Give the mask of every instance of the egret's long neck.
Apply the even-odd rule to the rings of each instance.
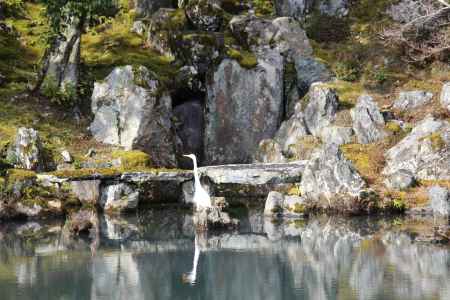
[[[197,162],[196,158],[194,156],[193,160],[194,170],[193,168],[194,176],[195,186],[200,186],[200,181],[198,169]]]

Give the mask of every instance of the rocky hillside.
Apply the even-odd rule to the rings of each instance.
[[[203,165],[303,162],[305,166],[296,193],[315,204],[349,197],[361,200],[363,191],[377,194],[384,206],[394,206],[399,209],[421,207],[429,202],[429,186],[450,187],[450,71],[448,51],[443,47],[436,50],[435,41],[412,40],[408,34],[409,27],[424,28],[450,16],[448,8],[442,4],[423,1],[437,12],[431,20],[418,25],[412,20],[403,18],[405,9],[410,8],[421,18],[424,12],[406,0],[188,0],[184,1],[150,0],[119,1],[114,9],[94,21],[81,24],[78,18],[66,18],[56,49],[45,41],[50,29],[42,2],[17,0],[0,2],[0,166],[3,176],[13,168],[68,177],[90,174],[107,174],[158,168],[190,168],[190,162],[183,159],[182,154],[195,153]],[[14,179],[10,175],[5,184],[5,190]],[[438,32],[449,30],[447,22]]]

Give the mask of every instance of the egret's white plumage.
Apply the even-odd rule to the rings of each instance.
[[[190,158],[191,158],[193,162],[194,168],[193,167],[194,177],[194,194],[193,201],[197,210],[202,210],[207,208],[211,208],[212,206],[210,197],[208,193],[201,185],[198,171],[197,162],[196,156],[194,154],[191,154],[187,155],[183,155]]]

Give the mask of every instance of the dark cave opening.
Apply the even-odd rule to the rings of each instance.
[[[180,154],[195,154],[197,158],[199,166],[201,166],[203,161],[204,139],[204,105],[206,93],[183,88],[175,91],[172,95],[172,99],[174,122],[176,132],[181,141],[182,145],[180,150]],[[179,167],[188,169],[192,168],[192,163],[190,159],[180,155],[179,162]]]

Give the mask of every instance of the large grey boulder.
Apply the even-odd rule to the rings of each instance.
[[[386,166],[383,171],[383,175],[390,175],[395,173],[400,170],[407,170],[414,174],[416,179],[425,180],[450,180],[450,126],[447,121],[439,120],[429,116],[416,125],[412,131],[396,145],[387,151],[385,155],[386,159]]]
[[[446,82],[448,83],[445,83],[442,89],[440,96],[440,102],[442,106],[442,107],[446,108],[450,113],[450,82]]]
[[[159,166],[177,166],[177,153],[180,142],[172,122],[172,102],[170,96],[163,93],[163,89],[156,76],[144,67],[123,66],[115,68],[104,81],[95,83],[92,98],[92,111],[95,116],[90,126],[90,131],[96,140],[108,144],[122,146],[127,150],[136,149],[142,150],[150,155],[154,163]]]
[[[295,145],[298,141],[300,139],[305,136],[309,134],[308,128],[305,119],[305,115],[301,110],[301,106],[299,102],[295,108],[295,112],[293,116],[286,121],[281,124],[280,128],[274,138],[281,146],[282,151],[287,152],[290,146]]]
[[[326,15],[328,16],[343,17],[348,15],[349,9],[349,0],[281,0],[275,2],[277,15],[282,16],[289,16],[294,17],[298,19],[303,20],[307,17],[313,13]]]
[[[335,198],[346,195],[357,197],[366,185],[364,181],[353,166],[351,162],[346,159],[336,144],[326,145],[316,151],[305,167],[300,185],[302,193],[306,198],[316,201],[323,199],[330,201]]]
[[[331,81],[334,77],[333,73],[328,69],[328,67],[318,60],[312,57],[298,56],[295,59],[295,67],[297,75],[297,85],[300,92],[299,94],[300,96],[305,95],[308,91],[311,85],[316,82],[326,82]]]
[[[394,103],[393,107],[396,109],[403,110],[413,109],[424,105],[430,102],[433,97],[433,94],[429,92],[421,91],[409,91],[407,92],[402,92],[400,93],[398,98]]]
[[[251,69],[242,68],[237,61],[227,59],[223,60],[214,74],[213,79],[207,88],[205,136],[205,159],[208,164],[245,163],[251,161],[260,141],[274,136],[281,122],[283,114],[283,89],[282,85],[283,71],[283,57],[276,51],[271,51],[258,58],[258,67]]]
[[[295,106],[293,115],[287,120],[283,122],[273,139],[266,139],[261,141],[255,156],[255,161],[260,162],[266,162],[279,163],[288,161],[287,154],[291,148],[297,144],[301,138],[306,137],[309,133],[306,125],[301,103],[299,101]]]
[[[313,84],[309,96],[309,101],[303,113],[302,108],[302,103],[298,102],[295,106],[294,113],[289,119],[283,122],[273,139],[268,139],[261,142],[255,156],[256,161],[267,162],[283,162],[289,159],[308,159],[313,149],[321,143],[310,134],[320,138],[322,131],[329,127],[332,122],[334,121],[338,106],[338,100],[336,92],[332,89],[321,83]],[[342,137],[335,137],[339,139]]]
[[[107,185],[102,188],[101,193],[100,204],[104,211],[108,213],[118,213],[126,211],[130,211],[136,209],[138,205],[140,193],[137,189],[128,184],[120,183],[115,184]]]
[[[282,163],[287,162],[286,158],[283,154],[281,145],[273,139],[264,139],[259,143],[257,152],[256,153],[254,159],[255,162],[268,163]]]
[[[319,83],[314,83],[311,87],[309,94],[309,101],[304,111],[304,116],[306,125],[310,133],[315,136],[319,136],[322,129],[330,125],[335,119],[336,114],[338,109],[339,102],[337,94],[335,90],[323,84]]]
[[[272,217],[302,217],[306,215],[306,202],[304,198],[299,196],[291,195],[284,195],[275,191],[271,191],[266,200],[264,210],[264,215]]]
[[[311,56],[313,51],[305,32],[297,21],[288,17],[282,17],[271,20],[257,17],[253,15],[242,15],[233,17],[229,24],[231,31],[234,36],[241,44],[246,46],[255,52],[259,52],[268,49],[272,49],[277,51],[289,60],[293,62],[295,57],[302,56]]]
[[[408,170],[399,170],[394,173],[389,175],[384,182],[387,187],[391,189],[401,190],[410,187],[415,183],[414,174]]]
[[[448,189],[443,187],[437,186],[433,186],[428,190],[428,194],[430,201],[430,205],[434,214],[437,215],[446,216],[450,215],[450,193]]]
[[[374,101],[372,97],[368,95],[360,96],[356,105],[351,111],[351,115],[353,122],[353,128],[356,135],[359,143],[364,144],[372,143],[380,140],[387,136],[386,132],[384,130],[385,121],[377,105]]]
[[[172,8],[173,6],[172,1],[170,0],[134,0],[134,4],[136,15],[141,18],[149,17],[160,8]]]
[[[323,143],[341,145],[351,143],[353,139],[354,133],[353,129],[349,127],[345,127],[341,126],[332,125],[330,126],[324,127],[320,132],[319,136]]]
[[[7,161],[12,164],[20,168],[29,169],[27,170],[44,171],[46,168],[46,164],[43,153],[43,148],[38,132],[32,128],[26,128],[22,127],[18,129],[14,143],[10,146],[7,152]]]

